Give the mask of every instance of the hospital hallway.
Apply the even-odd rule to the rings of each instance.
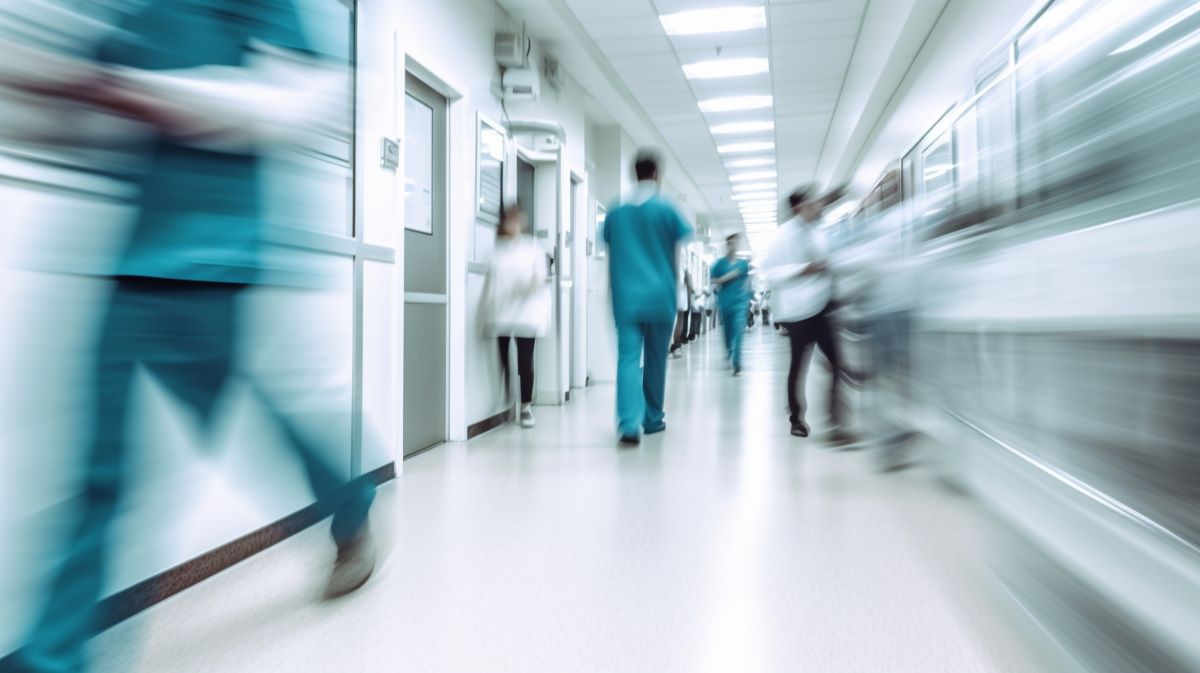
[[[365,587],[343,600],[324,604],[317,599],[330,555],[324,524],[310,528],[110,629],[93,642],[96,670],[117,673],[396,671],[517,672],[627,671],[1018,672],[1064,671],[996,581],[988,561],[997,527],[972,500],[945,486],[919,458],[910,469],[880,475],[868,450],[834,450],[817,439],[792,438],[782,409],[788,340],[758,326],[747,335],[744,373],[735,379],[725,367],[719,332],[706,334],[669,365],[666,433],[645,438],[638,449],[618,449],[613,423],[613,385],[592,385],[563,407],[536,407],[538,426],[528,431],[512,423],[467,442],[443,445],[406,460],[403,477],[383,486],[373,520],[383,548],[381,567]],[[810,378],[810,421],[820,437],[826,371],[814,362]]]

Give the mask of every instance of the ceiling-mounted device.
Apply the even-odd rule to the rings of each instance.
[[[527,64],[529,54],[531,50],[531,45],[525,32],[522,28],[515,31],[496,33],[494,50],[497,63],[506,68],[524,68]]]
[[[539,74],[536,70],[524,68],[509,69],[504,72],[502,78],[502,94],[505,102],[533,101],[540,97],[540,79]]]

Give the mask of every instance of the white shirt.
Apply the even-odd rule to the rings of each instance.
[[[547,274],[546,253],[536,240],[528,236],[520,236],[514,239],[498,237],[485,283],[481,307],[481,317],[486,333],[493,336],[539,337],[545,335],[548,329],[550,313],[550,295],[547,288]]]
[[[806,275],[800,275],[811,263],[828,259],[829,247],[826,235],[818,230],[815,223],[807,223],[799,217],[794,217],[779,228],[763,265],[763,273],[772,290],[771,308],[774,319],[779,322],[792,322],[807,319],[820,313],[832,299],[832,275],[828,272]]]

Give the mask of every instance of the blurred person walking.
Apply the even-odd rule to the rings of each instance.
[[[749,277],[750,267],[747,261],[737,256],[740,246],[740,235],[732,234],[726,238],[727,254],[713,264],[711,271],[712,282],[717,288],[717,306],[720,313],[728,359],[735,377],[741,374],[741,348],[749,317],[749,304],[750,300]]]
[[[832,364],[828,404],[832,429],[828,438],[835,444],[849,444],[855,440],[843,427],[845,411],[842,398],[841,353],[831,316],[832,280],[829,265],[829,244],[817,226],[826,207],[840,198],[839,192],[818,196],[812,188],[800,188],[788,196],[794,217],[781,225],[764,263],[764,274],[771,287],[775,320],[787,330],[791,351],[787,389],[787,396],[792,436],[809,437],[810,428],[805,419],[807,407],[805,389],[807,372],[813,344],[818,345]]]
[[[506,400],[511,393],[510,342],[515,341],[517,353],[517,369],[520,386],[519,424],[525,428],[534,428],[535,420],[531,409],[534,391],[534,352],[536,339],[545,336],[548,329],[550,310],[545,251],[537,241],[526,233],[527,216],[518,204],[504,210],[498,228],[495,248],[484,284],[481,321],[486,332],[497,339]]]
[[[677,292],[677,309],[675,327],[669,357],[676,358],[682,357],[680,351],[687,339],[689,332],[691,317],[692,279],[689,271],[685,269],[682,274]]]
[[[58,80],[25,87],[32,94],[106,109],[142,122],[150,131],[133,150],[146,163],[138,178],[137,216],[132,235],[112,275],[114,283],[100,331],[93,377],[95,400],[77,518],[28,642],[11,661],[12,670],[45,673],[72,673],[87,670],[85,645],[97,624],[97,608],[110,556],[110,532],[130,476],[134,380],[138,369],[151,375],[208,430],[223,389],[236,374],[243,374],[288,439],[304,469],[322,515],[330,516],[337,556],[325,589],[326,599],[344,595],[364,584],[374,569],[376,553],[367,520],[375,485],[367,479],[350,480],[330,464],[331,448],[309,421],[336,413],[334,399],[312,400],[311,390],[279,390],[296,372],[277,371],[273,378],[253,378],[235,367],[241,317],[236,305],[247,289],[264,282],[262,148],[293,138],[306,123],[317,122],[333,83],[346,80],[310,51],[291,0],[152,0],[140,4],[95,51],[98,64],[79,65],[80,78],[73,82]]]
[[[660,195],[661,174],[657,155],[643,150],[637,156],[634,167],[638,185],[630,200],[607,213],[602,235],[609,250],[611,296],[618,337],[617,409],[620,443],[627,446],[638,445],[643,429],[648,435],[666,430],[664,416],[666,361],[677,307],[678,247],[693,231],[676,209]]]

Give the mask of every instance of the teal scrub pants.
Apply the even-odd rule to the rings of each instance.
[[[722,320],[725,342],[727,349],[727,355],[733,367],[739,369],[741,368],[741,360],[742,344],[749,308],[749,304],[740,304],[730,307],[721,307]]]
[[[673,332],[673,324],[669,322],[657,323],[617,323],[618,347],[617,400],[618,429],[622,436],[632,437],[640,435],[641,428],[650,433],[660,431],[665,427],[664,418],[665,381],[668,350]]]
[[[233,358],[237,329],[235,302],[243,287],[237,285],[142,279],[117,282],[100,339],[95,372],[96,400],[91,438],[80,497],[75,504],[77,518],[66,549],[59,559],[43,610],[28,642],[16,658],[0,662],[0,670],[36,673],[77,673],[86,670],[85,643],[100,623],[99,602],[111,555],[111,531],[133,464],[129,443],[130,403],[135,371],[141,366],[167,388],[207,426],[223,387],[235,374]],[[320,517],[332,516],[331,534],[339,546],[350,541],[365,525],[374,495],[374,483],[363,478],[348,481],[324,461],[328,452],[308,439],[284,412],[264,396],[262,401],[288,438],[309,480]]]

